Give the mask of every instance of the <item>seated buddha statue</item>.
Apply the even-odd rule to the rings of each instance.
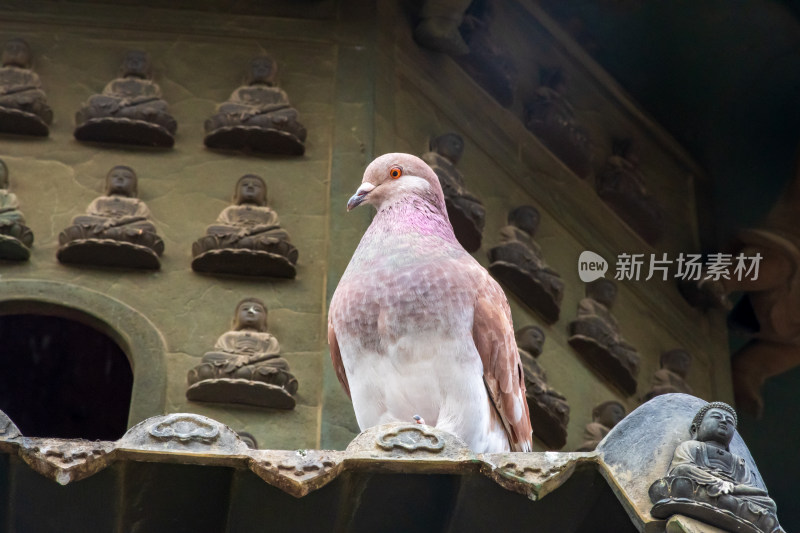
[[[616,139],[613,143],[612,153],[603,169],[598,173],[595,184],[598,195],[635,231],[650,244],[656,243],[662,237],[664,226],[664,218],[663,211],[646,187],[644,174],[640,171],[638,158],[632,149],[632,141],[628,139]]]
[[[650,514],[657,518],[665,518],[677,513],[689,516],[727,531],[739,531],[751,533],[783,533],[776,516],[776,504],[769,496],[759,477],[750,467],[746,459],[731,452],[730,447],[737,424],[737,415],[733,408],[722,402],[713,402],[702,406],[693,419],[689,431],[692,439],[680,443],[675,450],[666,476],[657,480],[650,486],[649,495],[654,505]]]
[[[594,451],[597,446],[604,437],[609,433],[611,429],[625,417],[626,411],[623,405],[619,401],[612,400],[600,404],[594,407],[592,411],[592,422],[586,425],[583,436],[584,440],[576,451],[583,452]]]
[[[72,221],[72,225],[60,232],[57,256],[62,263],[77,263],[134,268],[157,269],[160,265],[158,257],[164,252],[164,245],[149,217],[150,212],[145,203],[138,199],[138,177],[130,167],[120,165],[112,168],[107,174],[105,195],[96,198],[87,208],[86,214],[77,216]]]
[[[119,73],[119,77],[109,82],[100,94],[92,95],[76,114],[74,136],[81,141],[89,141],[130,144],[163,147],[173,147],[177,123],[168,111],[168,104],[162,97],[160,88],[152,79],[152,69],[148,53],[141,51],[128,51],[124,58]]]
[[[195,271],[204,272],[285,277],[293,278],[296,273],[295,267],[298,257],[298,251],[290,242],[288,232],[281,228],[277,213],[267,206],[267,188],[262,178],[248,173],[237,181],[232,205],[222,210],[215,224],[208,226],[205,236],[194,242],[192,249],[194,258],[192,266]]]
[[[660,369],[655,372],[651,381],[651,388],[645,395],[643,400],[647,401],[658,395],[673,393],[693,394],[693,391],[686,381],[686,377],[691,366],[692,358],[691,354],[685,350],[681,348],[667,351],[663,353],[660,358]]]
[[[614,282],[604,278],[586,284],[586,297],[579,302],[577,316],[568,326],[569,337],[568,342],[589,364],[597,369],[602,375],[628,395],[634,394],[637,385],[635,378],[639,370],[639,356],[635,348],[626,342],[620,334],[618,322],[611,312],[611,308],[616,298],[617,290]]]
[[[276,338],[267,331],[267,309],[263,302],[256,298],[246,298],[237,303],[232,329],[219,337],[213,350],[203,356],[200,364],[190,370],[187,377],[189,386],[186,395],[189,400],[228,403],[240,403],[268,407],[290,409],[295,406],[294,395],[298,388],[298,381],[290,372],[288,361],[280,356],[280,347]]]
[[[527,400],[532,419],[538,421],[533,433],[551,449],[561,449],[566,443],[570,408],[564,396],[553,388],[547,382],[547,376],[545,371],[538,362],[538,358],[541,354],[544,341],[544,332],[537,326],[530,325],[519,329],[515,335],[523,369]]]
[[[543,143],[551,151],[581,178],[587,178],[592,172],[591,161],[592,157],[591,144],[587,130],[577,123],[573,107],[566,97],[566,80],[562,69],[545,69],[540,72],[540,85],[525,110],[525,126],[541,139]]]
[[[490,249],[488,255],[490,263],[489,271],[515,294],[529,307],[541,314],[544,319],[551,323],[557,321],[560,313],[560,304],[563,298],[564,283],[559,274],[545,263],[541,249],[533,238],[538,228],[540,220],[539,210],[532,206],[519,206],[508,213],[508,224],[500,229],[500,244]]]
[[[0,68],[0,131],[6,133],[41,136],[47,136],[53,116],[52,109],[47,105],[46,98],[38,75],[31,70],[31,51],[27,42],[19,38],[12,38],[4,44],[2,55],[2,68]]]
[[[218,106],[215,114],[205,121],[205,145],[210,148],[243,150],[290,155],[302,155],[305,149],[306,129],[298,120],[298,112],[291,106],[286,92],[274,85],[277,72],[276,62],[270,56],[261,56],[253,59],[250,64],[250,72],[246,85],[237,88],[227,101]]]
[[[25,224],[25,219],[19,208],[19,203],[15,194],[9,192],[9,179],[7,165],[0,159],[0,259],[11,260],[27,260],[30,255],[30,251],[34,238],[33,232]]]
[[[455,168],[463,153],[464,145],[463,139],[455,133],[446,133],[430,140],[429,147],[430,151],[420,156],[437,174],[443,190],[447,212],[455,234],[460,244],[469,252],[473,252],[479,249],[481,245],[482,233],[485,222],[485,209],[480,200],[465,189],[463,175]]]

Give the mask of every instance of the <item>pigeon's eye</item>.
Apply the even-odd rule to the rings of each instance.
[[[397,179],[402,176],[403,173],[402,168],[398,167],[392,167],[389,172],[390,176],[394,179]]]

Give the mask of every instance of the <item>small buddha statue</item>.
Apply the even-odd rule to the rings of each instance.
[[[258,406],[291,409],[295,406],[294,396],[298,388],[298,380],[291,374],[288,362],[280,356],[280,347],[276,338],[267,331],[267,309],[263,302],[256,298],[244,298],[237,305],[231,330],[219,337],[212,351],[203,356],[200,364],[190,370],[188,374],[188,387],[186,395],[189,400],[196,401],[249,404]]]
[[[529,307],[540,314],[547,322],[552,323],[558,320],[560,312],[560,305],[563,298],[564,283],[559,274],[546,264],[540,247],[533,239],[539,225],[540,217],[539,211],[533,206],[526,205],[515,208],[508,215],[508,225],[500,229],[500,244],[490,249],[488,253],[490,264],[488,268],[492,275],[503,283]]]
[[[693,394],[693,390],[685,380],[691,366],[692,358],[690,353],[684,349],[680,348],[667,351],[663,353],[660,358],[660,369],[654,373],[651,383],[651,388],[644,396],[643,401],[647,401],[658,395],[673,393]]]
[[[689,431],[691,439],[680,443],[675,450],[666,476],[655,481],[648,490],[653,506],[650,514],[657,518],[667,518],[674,514],[683,514],[727,531],[738,531],[750,533],[785,533],[777,521],[775,502],[770,498],[760,478],[751,468],[745,458],[736,455],[729,450],[737,424],[737,415],[733,408],[722,402],[712,402],[701,407],[692,421]]]
[[[4,44],[2,55],[2,68],[0,68],[0,132],[26,135],[47,136],[53,116],[52,109],[47,105],[46,98],[38,75],[31,70],[31,51],[27,42],[19,38],[12,38]]]
[[[298,250],[290,243],[289,234],[281,227],[277,213],[267,206],[267,188],[263,179],[255,175],[249,174],[243,176],[237,181],[232,205],[222,210],[215,224],[208,226],[205,236],[197,240],[192,247],[193,257],[192,267],[195,271],[204,272],[294,278],[296,273],[295,265],[298,258]]]
[[[601,403],[593,408],[592,413],[592,421],[585,426],[583,437],[584,441],[575,451],[584,452],[594,451],[599,443],[610,431],[615,426],[626,416],[626,411],[624,406],[618,401],[612,400]]]
[[[525,109],[525,126],[539,137],[550,150],[581,178],[587,178],[591,173],[591,145],[588,132],[576,122],[574,109],[565,97],[566,82],[562,69],[542,69],[540,75],[540,86],[534,95],[533,100]]]
[[[519,329],[515,335],[518,348],[523,368],[527,400],[532,419],[536,421],[534,434],[551,449],[561,449],[566,443],[570,409],[565,397],[547,384],[547,376],[537,359],[542,352],[542,347],[545,339],[544,332],[537,326],[530,325]]]
[[[469,52],[469,48],[463,39],[459,31],[459,27],[463,21],[465,12],[473,0],[424,0],[419,13],[420,18],[413,35],[416,42],[420,45],[431,50],[455,56],[465,55]]]
[[[160,88],[152,79],[152,69],[148,53],[141,51],[128,51],[125,56],[119,71],[119,77],[109,82],[104,88],[102,93],[91,96],[76,114],[74,136],[81,141],[89,141],[130,144],[160,147],[173,147],[177,123],[168,111],[168,104],[162,97]]]
[[[464,19],[459,31],[469,50],[468,54],[456,57],[456,61],[465,71],[472,78],[503,106],[507,108],[513,104],[515,88],[517,84],[517,70],[510,52],[502,44],[490,30],[491,23],[494,18],[496,3],[489,0],[476,0],[471,3],[464,15]]]
[[[138,199],[138,178],[133,169],[127,166],[117,165],[107,173],[105,194],[95,199],[87,208],[86,214],[77,216],[72,221],[72,225],[63,230],[59,236],[60,247],[56,255],[61,263],[74,263],[132,268],[156,269],[160,267],[159,258],[164,250],[164,245],[149,217],[150,213],[145,203]]]
[[[481,245],[482,233],[485,222],[485,209],[479,199],[466,190],[463,177],[456,167],[463,153],[464,145],[463,139],[455,133],[446,133],[430,140],[429,145],[430,151],[420,156],[437,174],[443,190],[447,212],[455,234],[460,244],[469,252],[473,252],[479,249]]]
[[[613,143],[612,154],[609,158],[606,165],[596,177],[596,189],[599,196],[633,229],[648,243],[655,244],[663,234],[664,218],[662,209],[646,188],[644,175],[639,168],[638,158],[632,149],[632,141],[628,139],[616,139]]]
[[[619,327],[616,319],[610,311],[618,293],[614,282],[604,278],[586,284],[586,297],[579,302],[577,318],[568,324],[569,337],[568,342],[587,362],[628,395],[635,393],[637,384],[635,378],[639,370],[639,356],[635,348],[626,342],[619,333]]]
[[[269,56],[261,56],[253,59],[250,64],[250,72],[246,84],[236,89],[227,101],[218,106],[215,114],[205,121],[206,134],[204,142],[207,147],[217,149],[251,150],[258,152],[291,155],[304,155],[307,130],[298,120],[298,112],[291,106],[286,92],[275,86],[277,67],[275,60]]]
[[[0,159],[0,259],[21,261],[29,259],[30,251],[34,238],[33,232],[25,224],[25,220],[19,208],[19,203],[15,194],[9,192],[9,176],[6,164]]]

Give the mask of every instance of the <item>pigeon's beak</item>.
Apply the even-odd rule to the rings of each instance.
[[[364,182],[357,190],[355,194],[350,198],[347,204],[347,210],[348,212],[360,205],[365,200],[368,193],[372,191],[376,186],[368,182]]]

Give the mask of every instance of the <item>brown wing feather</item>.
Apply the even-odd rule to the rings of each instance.
[[[350,392],[349,385],[342,361],[339,347],[332,321],[329,316],[328,327],[328,343],[330,347],[330,352],[331,358],[336,375],[349,398],[350,396]]]
[[[495,281],[490,278],[479,292],[474,313],[473,338],[483,364],[484,380],[492,402],[500,416],[506,430],[512,451],[532,451],[532,428],[525,393],[525,387],[522,367],[514,335],[511,314],[505,295]]]

